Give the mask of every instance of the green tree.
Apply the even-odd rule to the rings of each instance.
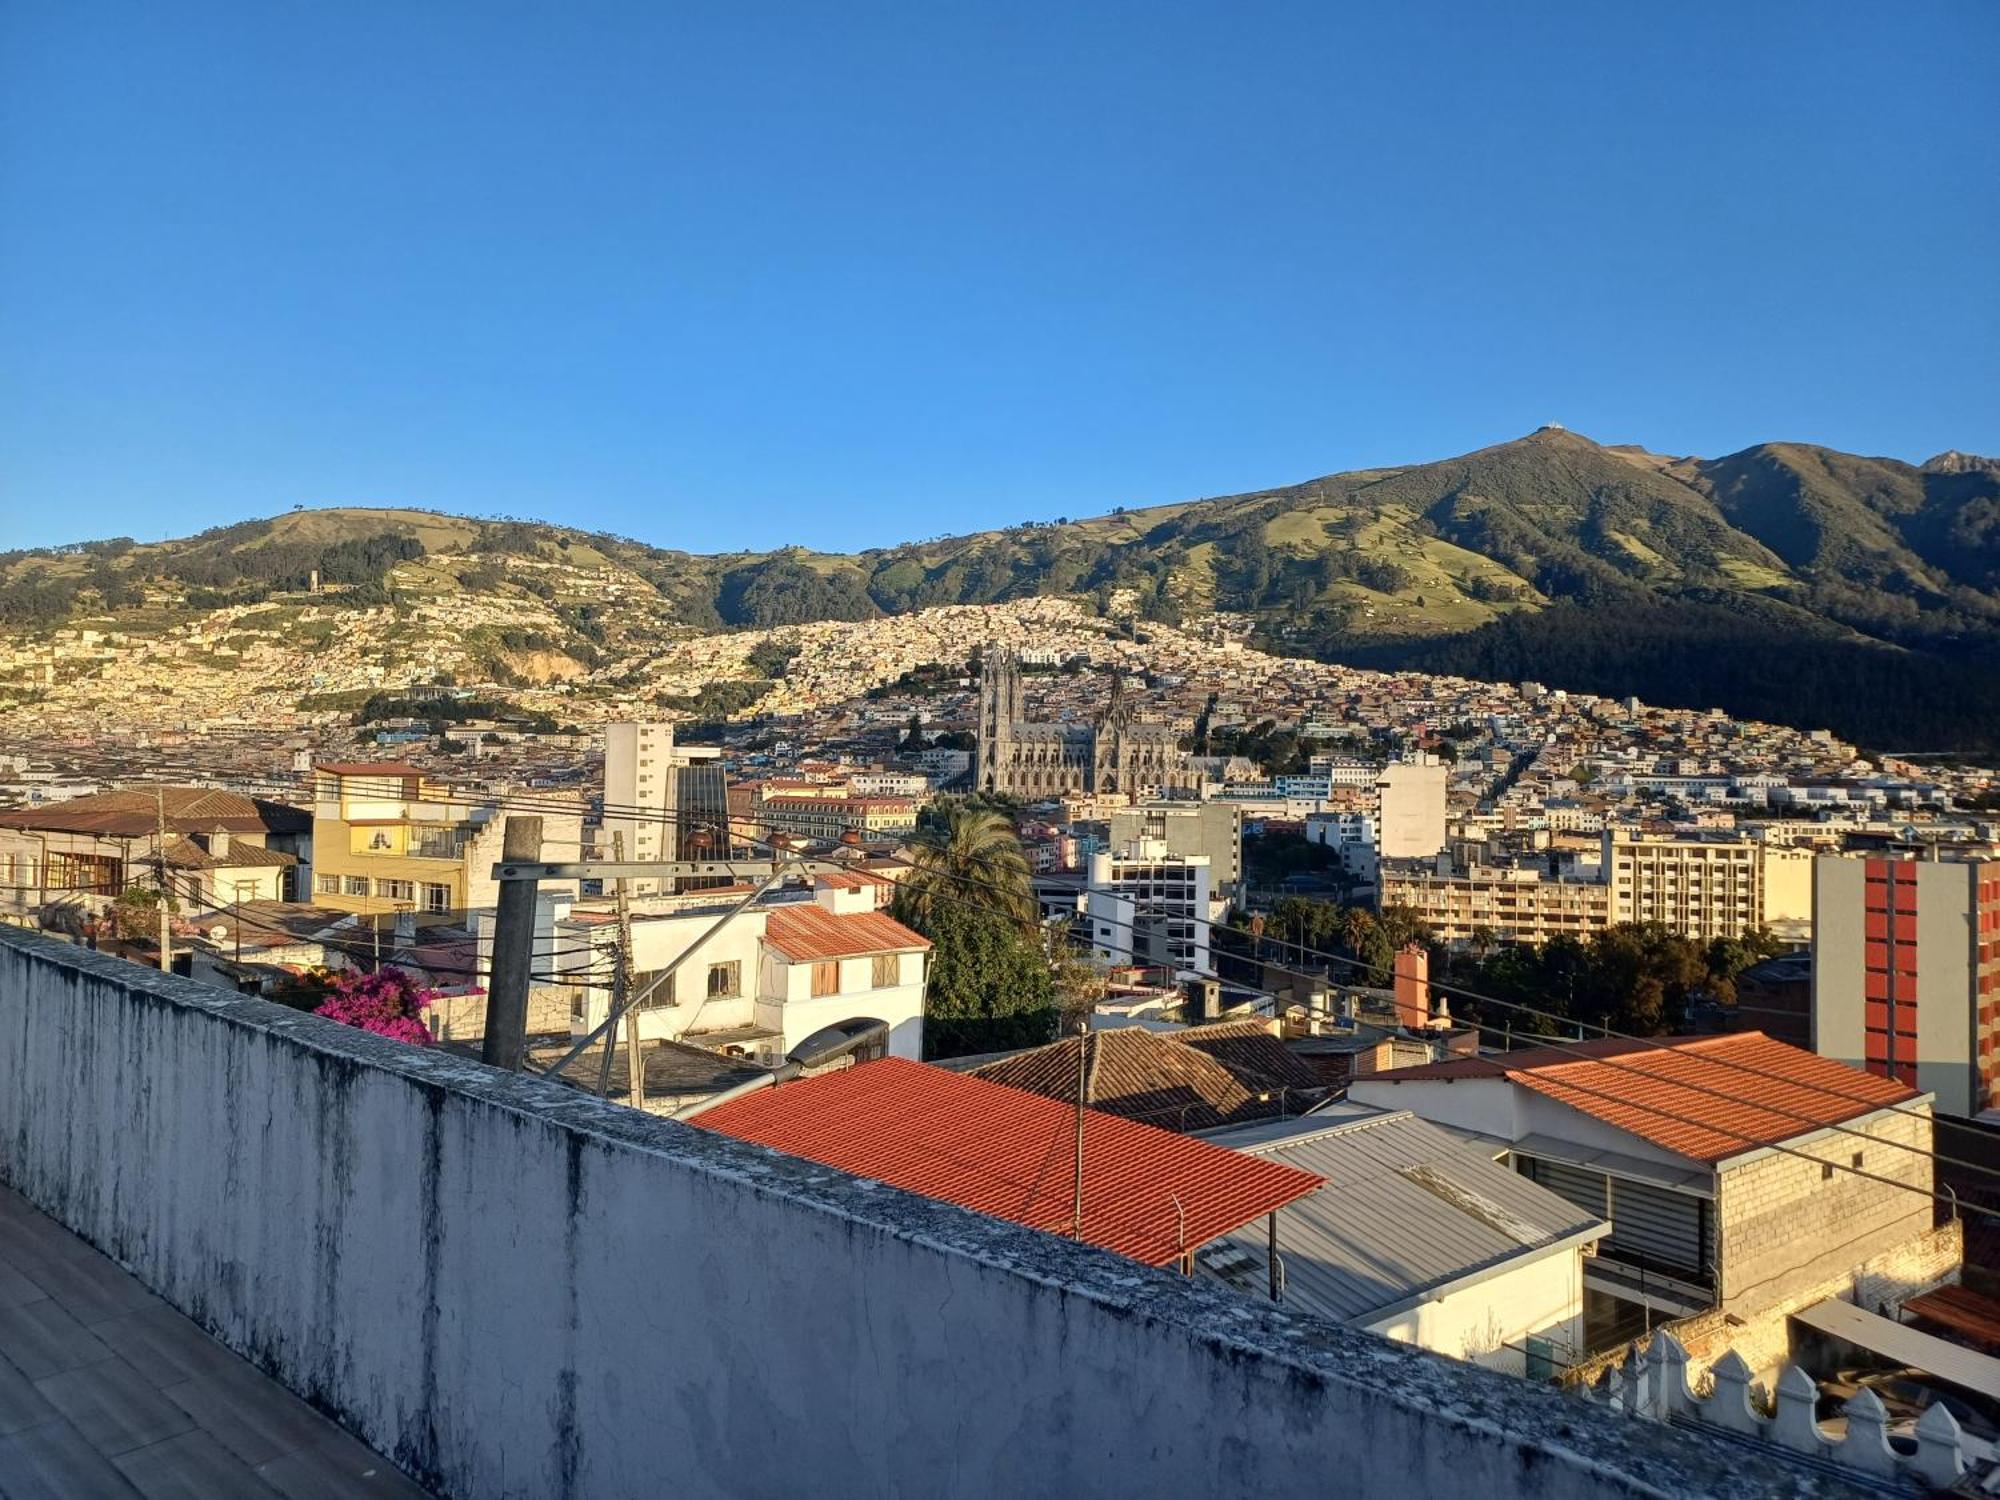
[[[921,913],[906,907],[899,894],[896,914],[933,942],[926,1007],[925,1054],[932,1059],[1038,1045],[1054,1038],[1058,1014],[1054,979],[1041,943],[1004,914],[974,906],[935,900]]]
[[[108,910],[108,917],[113,933],[123,941],[154,940],[158,934],[158,912],[163,899],[170,915],[179,911],[178,901],[169,893],[164,894],[154,887],[133,885],[122,891]]]
[[[996,808],[950,797],[933,803],[914,842],[913,869],[903,882],[897,899],[919,931],[938,909],[948,903],[973,905],[996,912],[1029,932],[1038,927],[1038,909],[1031,886],[1031,872],[1011,820]]]

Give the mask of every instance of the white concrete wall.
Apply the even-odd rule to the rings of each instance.
[[[1557,1343],[1557,1357],[1564,1361],[1581,1351],[1583,1276],[1581,1251],[1574,1245],[1528,1260],[1501,1273],[1466,1285],[1370,1326],[1371,1332],[1518,1376],[1525,1372],[1525,1342],[1530,1337],[1545,1337]]]
[[[1703,1493],[1725,1498],[1839,1491],[1736,1448],[1584,1407],[1561,1396],[1043,1235],[632,1111],[540,1079],[512,1075],[0,928],[0,1177],[217,1335],[445,1494],[459,1497],[688,1495],[1201,1497],[1342,1492],[1388,1497],[1475,1493],[1498,1500]],[[646,1280],[647,1264],[675,1268],[670,1284]]]

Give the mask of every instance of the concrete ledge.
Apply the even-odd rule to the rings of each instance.
[[[449,1495],[956,1495],[1481,1494],[1493,1497],[1834,1494],[1838,1484],[1697,1436],[1617,1417],[1533,1387],[1079,1246],[601,1101],[12,930],[0,930],[0,1176],[273,1375]]]

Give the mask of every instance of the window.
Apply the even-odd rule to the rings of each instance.
[[[448,884],[427,882],[422,885],[422,909],[429,913],[447,913],[451,908],[451,888]]]
[[[1833,1178],[1835,1170],[1834,1165],[1830,1163],[1823,1163],[1822,1168],[1821,1181],[1827,1181]]]
[[[872,986],[877,989],[897,986],[900,982],[900,955],[892,953],[874,955],[872,959]]]
[[[368,877],[352,875],[345,877],[345,895],[366,897],[369,893],[370,885]]]
[[[840,968],[838,960],[813,963],[810,994],[815,998],[840,994]]]
[[[631,994],[643,996],[637,1003],[637,1008],[642,1011],[677,1005],[675,990],[677,975],[669,973],[648,994],[648,986],[653,984],[655,972],[636,973],[632,979]]]
[[[336,895],[340,893],[341,887],[340,876],[328,874],[320,874],[315,877],[315,889],[318,894],[329,895]]]
[[[741,966],[739,961],[711,964],[708,969],[706,993],[708,998],[731,998],[739,996],[741,992],[740,974]]]
[[[387,899],[401,901],[411,901],[414,897],[414,884],[410,881],[378,878],[375,882],[375,892],[377,896]]]
[[[1864,1161],[1864,1153],[1860,1152],[1854,1152],[1852,1158],[1852,1167],[1857,1171],[1862,1169]]]

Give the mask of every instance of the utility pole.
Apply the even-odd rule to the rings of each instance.
[[[500,881],[481,1059],[492,1066],[519,1072],[523,1062],[538,887],[536,879],[508,879]],[[544,819],[538,816],[508,816],[504,826],[503,861],[535,864],[540,858]]]
[[[167,870],[167,823],[164,802],[164,786],[156,786],[156,877],[158,964],[161,972],[172,972],[173,962],[171,940],[170,895]]]
[[[628,1068],[628,1102],[632,1107],[643,1109],[645,1104],[644,1067],[641,1055],[638,1010],[628,1004],[634,971],[633,944],[628,878],[622,875],[616,878],[614,888],[618,941],[612,992],[612,1011],[624,1010],[623,1026]],[[608,1095],[614,1038],[607,1035],[598,1088],[599,1095]],[[623,831],[613,831],[613,862],[623,864],[625,855]]]
[[[1085,1127],[1088,1086],[1088,1058],[1090,1033],[1087,1021],[1080,1021],[1078,1026],[1079,1046],[1079,1061],[1075,1116],[1074,1179],[1072,1237],[1081,1240],[1084,1209]]]

